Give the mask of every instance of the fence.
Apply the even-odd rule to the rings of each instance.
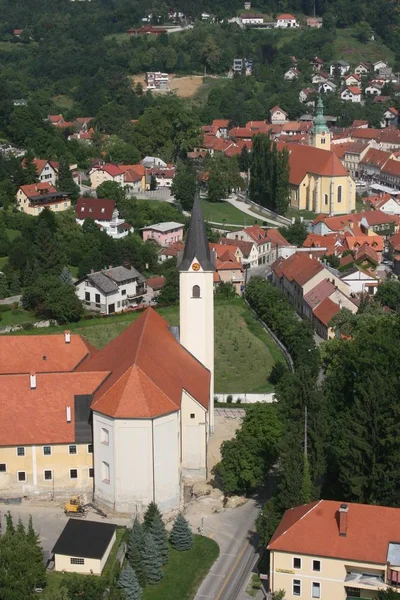
[[[288,218],[278,214],[250,200],[246,194],[238,192],[237,195],[237,199],[243,201],[250,206],[255,209],[255,212],[257,212],[261,215],[276,221],[281,224],[287,226],[292,224],[292,220]]]
[[[234,403],[238,403],[238,399],[243,403],[249,404],[258,403],[271,403],[276,401],[275,393],[270,393],[259,394],[251,393],[234,393],[214,394],[214,398],[216,402],[229,404]]]

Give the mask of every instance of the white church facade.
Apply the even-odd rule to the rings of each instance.
[[[153,309],[149,308],[124,331],[101,350],[94,349],[78,335],[20,336],[0,338],[0,418],[8,431],[0,442],[0,494],[68,496],[72,491],[84,494],[85,499],[124,513],[142,512],[151,501],[155,501],[163,512],[181,506],[183,486],[207,476],[207,443],[213,424],[213,379],[214,357],[213,276],[215,261],[210,252],[198,197],[193,209],[185,247],[180,260],[180,328],[173,328]]]

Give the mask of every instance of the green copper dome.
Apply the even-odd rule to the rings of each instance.
[[[313,132],[314,134],[321,133],[327,130],[327,126],[326,121],[324,115],[324,107],[321,95],[320,95],[317,102],[316,113],[314,120]]]

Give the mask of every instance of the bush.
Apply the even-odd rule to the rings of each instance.
[[[34,328],[34,327],[33,323],[29,322],[25,322],[21,324],[22,329],[25,330],[30,330]]]
[[[1,305],[0,306],[0,313],[7,312],[10,310],[11,310],[11,305],[5,304]]]
[[[277,385],[282,378],[288,371],[287,365],[284,363],[280,361],[278,361],[278,362],[274,364],[271,370],[269,378],[269,382],[274,385]]]
[[[230,404],[231,403],[232,403],[233,400],[232,395],[228,395],[227,398],[226,402]]]
[[[239,398],[236,400],[236,404],[241,404],[242,401],[241,398]]]

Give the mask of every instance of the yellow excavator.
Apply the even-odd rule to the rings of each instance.
[[[82,517],[85,513],[85,509],[81,502],[80,496],[74,495],[70,497],[69,501],[65,504],[64,513],[69,516]]]

